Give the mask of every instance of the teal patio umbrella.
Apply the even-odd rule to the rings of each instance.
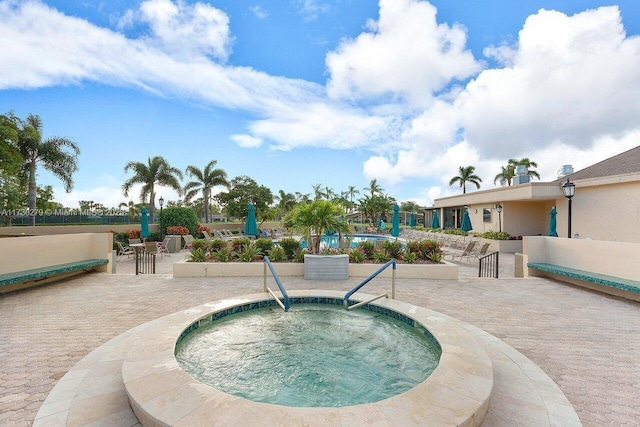
[[[141,235],[141,237],[145,239],[150,236],[149,225],[149,213],[146,207],[147,206],[143,206],[140,213]]]
[[[416,224],[415,214],[413,213],[411,213],[409,219],[409,223],[408,225],[413,228]]]
[[[473,229],[467,209],[465,209],[463,216],[461,225],[461,229],[465,232],[471,231]]]
[[[554,205],[549,213],[550,214],[549,233],[548,235],[554,237],[558,237],[557,230],[556,232],[557,221],[556,219],[557,211]]]
[[[244,230],[244,234],[248,236],[257,236],[259,233],[256,220],[255,213],[255,208],[252,204],[248,204],[248,212],[247,216]]]
[[[400,209],[398,205],[396,204],[395,203],[393,210],[394,211],[392,221],[392,226],[391,235],[397,238],[399,235],[400,229],[399,231],[400,225],[400,212],[399,214]]]
[[[436,229],[440,228],[438,213],[436,210],[434,210],[432,219],[431,226],[432,229]]]

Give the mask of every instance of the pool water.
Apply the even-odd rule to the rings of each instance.
[[[424,329],[412,326],[386,315],[362,309],[348,311],[341,307],[324,304],[295,304],[289,312],[273,307],[256,309],[226,317],[194,331],[178,343],[175,354],[180,366],[196,379],[221,391],[258,402],[298,407],[338,407],[375,402],[405,392],[425,380],[437,366],[441,352],[433,341],[426,336]]]
[[[378,240],[388,240],[388,238],[384,236],[376,235],[360,235],[359,234],[348,236],[351,242],[350,247],[353,248],[357,247],[358,243],[369,240],[373,243]],[[338,248],[338,235],[325,235],[321,237],[321,247]],[[307,243],[305,239],[302,239],[300,243],[302,248],[307,248]],[[343,240],[345,237],[343,235]]]

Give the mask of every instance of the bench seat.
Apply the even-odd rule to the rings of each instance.
[[[594,284],[616,288],[625,291],[640,294],[640,281],[632,280],[603,274],[590,272],[582,270],[546,263],[527,263],[527,267],[553,274],[565,276],[574,279],[589,282]]]
[[[83,270],[90,270],[102,265],[108,264],[109,260],[105,259],[91,259],[80,261],[67,263],[32,269],[8,273],[0,274],[0,286],[9,285],[17,283],[47,279],[52,276]]]

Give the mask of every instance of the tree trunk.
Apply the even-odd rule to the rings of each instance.
[[[32,159],[30,166],[29,172],[28,195],[29,219],[29,223],[31,226],[35,226],[36,200],[37,195],[36,186],[36,170],[35,159]]]
[[[154,221],[154,215],[155,193],[153,189],[153,187],[150,192],[150,201],[148,211],[149,209],[149,224],[152,224]]]

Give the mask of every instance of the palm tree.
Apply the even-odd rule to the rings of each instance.
[[[142,204],[136,204],[131,200],[128,202],[121,202],[118,207],[121,208],[125,208],[127,209],[129,214],[129,219],[133,219],[140,215],[139,214]]]
[[[278,196],[274,196],[274,199],[278,201],[278,208],[280,212],[281,217],[284,217],[288,211],[290,211],[296,204],[296,198],[292,193],[287,193],[283,190],[279,190]]]
[[[42,123],[39,116],[30,114],[19,130],[17,144],[17,148],[24,159],[24,163],[21,170],[24,175],[28,177],[28,204],[30,212],[35,212],[37,195],[36,172],[38,163],[51,172],[63,182],[66,192],[70,192],[73,187],[72,174],[78,170],[77,160],[80,150],[76,143],[67,138],[59,137],[53,137],[42,141]],[[30,215],[30,225],[35,225],[35,215]],[[72,152],[66,152],[64,148],[68,148]]]
[[[319,183],[319,184],[312,185],[313,190],[314,194],[314,200],[322,200],[324,196],[323,189],[323,185]]]
[[[350,231],[347,223],[343,221],[341,215],[345,214],[340,206],[330,201],[324,200],[315,200],[308,204],[301,204],[297,206],[292,213],[290,219],[293,226],[296,231],[303,235],[308,243],[308,247],[312,249],[313,253],[319,253],[320,243],[321,237],[326,230],[332,230],[341,233]]]
[[[354,204],[354,197],[356,194],[360,194],[359,190],[357,190],[355,186],[349,186],[347,192],[348,198],[349,196],[350,206],[350,212],[353,208]]]
[[[186,184],[184,188],[184,198],[185,202],[189,202],[194,197],[201,191],[204,209],[204,218],[209,222],[209,205],[211,198],[211,190],[216,186],[226,186],[228,185],[226,172],[222,169],[213,169],[218,162],[212,159],[205,167],[203,171],[195,166],[187,166],[186,171],[187,175],[191,177],[195,177],[195,180]]]
[[[149,197],[149,221],[153,222],[155,206],[155,198],[156,194],[155,189],[156,184],[167,186],[182,194],[182,188],[177,178],[183,179],[182,172],[178,169],[170,166],[166,160],[160,156],[156,156],[152,158],[148,158],[147,164],[132,161],[127,164],[124,169],[125,173],[131,170],[135,173],[133,176],[123,183],[122,188],[125,197],[127,197],[131,187],[135,184],[143,184],[140,194],[140,199],[145,200]]]
[[[530,169],[539,167],[537,163],[533,161],[531,161],[527,158],[523,158],[518,160],[516,159],[509,159],[508,164],[512,166],[515,172],[516,166],[522,165],[526,167],[528,172],[527,173],[528,176],[537,178],[539,181],[540,177],[537,171]]]
[[[463,189],[463,194],[467,193],[466,192],[466,183],[469,182],[475,184],[478,189],[480,188],[480,183],[483,180],[478,176],[474,174],[475,170],[475,166],[469,166],[465,167],[461,166],[459,168],[459,174],[451,179],[449,183],[450,186],[454,185],[457,181]]]
[[[494,181],[494,185],[498,180],[501,186],[507,185],[511,187],[512,180],[515,176],[515,167],[510,164],[505,167],[501,165],[501,172],[495,176]]]
[[[372,197],[377,194],[382,194],[384,191],[381,187],[377,182],[377,178],[376,180],[375,178],[370,181],[369,187],[365,187],[364,190],[369,191],[370,191]]]

